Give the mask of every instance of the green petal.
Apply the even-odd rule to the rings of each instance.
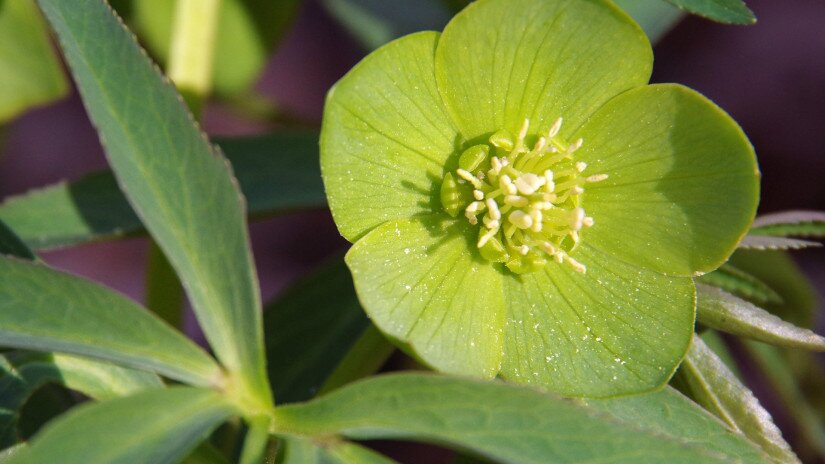
[[[570,396],[604,397],[652,390],[662,385],[669,379],[688,348],[693,331],[695,300],[695,289],[691,279],[669,277],[630,266],[585,244],[575,251],[575,258],[587,266],[586,274],[578,274],[569,266],[551,262],[543,270],[519,276],[510,275],[505,281],[505,297],[508,306],[504,361],[501,375],[509,380],[537,385]]]
[[[561,135],[566,136],[609,99],[621,92],[648,83],[652,64],[652,51],[644,32],[624,13],[609,2],[572,0],[545,1],[525,0],[479,0],[460,13],[447,26],[436,50],[436,78],[449,112],[464,136],[471,139],[503,129],[517,134],[525,118],[529,118],[535,131],[547,131],[557,117],[563,116],[565,120]]]
[[[388,336],[400,342],[412,354],[436,369],[444,372],[492,378],[499,370],[502,351],[502,334],[504,323],[504,308],[501,275],[477,254],[468,252],[467,237],[472,236],[460,222],[442,220],[440,216],[432,215],[411,220],[387,222],[358,241],[347,254],[346,261],[352,272],[357,293],[363,306],[375,325]]]
[[[435,84],[433,54],[439,35],[433,31],[410,35],[393,42],[372,53],[338,82],[328,94],[321,135],[321,167],[330,207],[336,223],[343,236],[353,241],[381,223],[440,208],[438,194],[446,160],[454,151],[457,133],[445,112]]]
[[[759,173],[753,149],[743,132],[731,118],[706,98],[682,86],[667,84],[635,89],[617,97],[602,108],[579,132],[585,143],[576,156],[588,163],[587,174],[609,174],[608,180],[587,186],[581,204],[596,222],[583,239],[631,263],[672,275],[695,275],[714,270],[729,257],[753,220],[759,196]]]

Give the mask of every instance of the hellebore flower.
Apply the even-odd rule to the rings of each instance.
[[[355,244],[346,256],[361,303],[377,327],[404,349],[432,367],[445,372],[529,383],[569,395],[601,397],[655,389],[667,381],[686,352],[693,332],[695,305],[694,276],[713,270],[728,258],[752,221],[758,200],[759,174],[752,146],[733,120],[706,98],[680,85],[648,85],[653,54],[643,31],[612,3],[602,0],[478,0],[455,17],[442,33],[426,32],[405,36],[372,53],[336,84],[327,97],[321,140],[321,166],[331,211],[341,234]]]

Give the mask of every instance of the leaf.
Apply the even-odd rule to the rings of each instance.
[[[301,0],[280,0],[276,2],[267,0],[222,0],[220,9],[215,42],[213,74],[215,89],[219,94],[228,95],[246,92],[255,83],[275,46],[291,24]],[[165,0],[133,0],[133,16],[135,27],[153,54],[165,63],[168,58],[176,2]]]
[[[69,89],[58,60],[50,46],[48,34],[34,2],[30,0],[0,0],[0,124],[13,118],[29,108],[49,103],[66,95]]]
[[[586,404],[608,414],[632,427],[638,427],[656,436],[662,436],[677,440],[689,446],[699,446],[703,451],[714,454],[718,457],[727,456],[727,462],[748,463],[757,462],[770,463],[769,457],[753,443],[740,434],[732,431],[717,418],[674,389],[667,387],[661,391],[649,394],[608,400],[586,400]],[[707,462],[700,459],[691,462]],[[670,462],[664,460],[656,462]]]
[[[50,269],[44,265],[0,257],[0,346],[13,347],[41,351],[58,351],[110,361],[141,369],[150,370],[180,381],[201,385],[213,385],[223,374],[212,358],[192,342],[130,300],[102,286]]]
[[[177,462],[215,427],[235,412],[223,397],[215,391],[183,387],[153,390],[127,397],[78,407],[51,423],[35,436],[30,446],[9,460],[9,464],[60,462],[66,464],[109,463],[116,464],[160,464]],[[89,437],[100,437],[106,440],[90,440]]]
[[[18,442],[17,423],[24,406],[33,393],[48,383],[56,383],[83,394],[95,400],[101,400],[122,396],[146,389],[163,387],[163,383],[153,374],[66,355],[45,353],[6,352],[0,358],[0,412],[0,449],[4,448]]]
[[[817,303],[816,292],[806,277],[786,252],[780,251],[745,250],[740,248],[732,256],[729,263],[759,279],[776,291],[782,298],[783,304],[769,303],[761,305],[784,320],[803,327],[811,328]]]
[[[369,449],[350,442],[338,440],[329,443],[323,442],[315,444],[310,440],[297,437],[288,437],[283,439],[284,446],[283,451],[283,460],[278,464],[391,464],[396,462]]]
[[[270,423],[269,417],[265,416],[258,416],[249,420],[248,430],[245,437],[240,459],[238,464],[264,464],[270,439],[268,432]]]
[[[245,221],[243,200],[225,159],[198,129],[174,88],[163,77],[108,6],[100,0],[65,1],[40,0],[41,6],[58,37],[90,117],[96,125],[110,163],[126,196],[177,272],[189,296],[198,319],[214,351],[231,375],[238,376],[237,394],[251,401],[250,408],[267,407],[271,397],[266,376],[261,324],[261,306]]]
[[[825,238],[825,213],[817,211],[787,211],[763,215],[756,218],[749,233],[751,235],[763,235],[784,237],[791,236],[821,238]]]
[[[782,303],[782,297],[765,283],[753,276],[729,264],[724,264],[716,270],[698,277],[695,281],[708,285],[716,287],[728,292],[752,301],[758,303],[773,303],[777,304]]]
[[[274,422],[280,434],[306,434],[319,437],[335,433],[351,439],[404,439],[437,443],[462,449],[499,462],[524,464],[608,461],[612,463],[707,462],[766,462],[760,452],[743,438],[729,431],[719,422],[677,394],[667,391],[630,399],[605,401],[596,409],[551,395],[495,381],[478,381],[422,374],[397,374],[376,377],[350,385],[309,403],[276,408]]]
[[[397,0],[390,2],[379,0],[323,0],[322,4],[331,15],[342,25],[367,49],[373,50],[393,40],[408,34],[421,31],[442,30],[450,18],[450,11],[438,0]]]
[[[746,341],[743,345],[757,370],[758,379],[765,381],[772,389],[782,406],[784,411],[791,419],[791,423],[795,430],[789,437],[795,440],[795,447],[799,450],[801,442],[820,458],[825,455],[825,431],[818,408],[812,404],[801,389],[796,376],[789,366],[788,359],[779,348],[758,342]],[[818,362],[806,355],[809,363]]]
[[[710,350],[698,336],[694,336],[691,348],[681,366],[678,374],[689,388],[690,396],[706,409],[721,419],[734,430],[741,433],[757,444],[777,463],[800,462],[782,436],[781,432],[773,422],[769,413],[762,407],[757,399],[749,389],[743,385],[714,352]]]
[[[291,402],[307,400],[315,395],[339,363],[355,344],[358,337],[371,325],[356,298],[351,276],[342,259],[337,258],[289,288],[284,294],[266,306],[264,316],[265,336],[269,373],[276,398],[281,402]],[[376,353],[362,353],[363,357],[359,361],[368,362]]]
[[[30,247],[37,249],[51,249],[143,232],[143,226],[117,185],[111,172],[98,172],[69,183],[63,182],[7,199],[0,206],[0,220],[7,221]],[[268,135],[218,140],[219,145],[224,149],[247,199],[249,214],[254,218],[298,210],[327,207],[318,164],[318,138],[316,133],[307,131],[273,133]]]
[[[35,256],[15,233],[7,227],[5,223],[0,220],[0,254],[12,256],[28,260],[34,260]]]
[[[669,2],[687,11],[721,23],[738,24],[746,25],[755,23],[756,19],[753,13],[745,4],[742,0],[666,0]]]
[[[746,235],[737,246],[741,249],[770,250],[780,250],[801,249],[813,247],[822,247],[821,243],[810,241],[790,238],[761,235]]]
[[[614,0],[616,4],[627,12],[643,29],[652,43],[655,44],[673,28],[684,16],[683,12],[671,5],[661,0]]]
[[[776,345],[819,351],[825,351],[825,338],[822,337],[807,329],[798,327],[781,319],[765,310],[720,289],[698,283],[697,288],[698,297],[697,308],[698,321],[710,328]]]

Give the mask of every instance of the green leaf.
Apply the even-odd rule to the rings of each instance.
[[[769,236],[765,235],[747,235],[738,243],[738,248],[744,249],[765,250],[782,250],[801,249],[813,247],[822,247],[821,243],[810,241],[790,238]]]
[[[0,254],[12,256],[28,260],[32,260],[36,259],[35,255],[28,248],[18,236],[0,219]]]
[[[325,397],[304,404],[276,408],[274,422],[280,434],[307,434],[319,437],[335,433],[351,439],[403,439],[431,442],[459,448],[499,462],[524,464],[610,461],[616,463],[765,462],[758,450],[700,409],[671,391],[623,400],[610,400],[595,409],[556,396],[498,382],[478,381],[419,374],[399,374],[376,377],[343,388]]]
[[[669,4],[661,0],[614,0],[615,3],[629,14],[643,29],[652,43],[656,43],[672,29],[674,25],[680,21],[684,15],[680,10]]]
[[[355,243],[345,257],[352,274],[358,296],[373,323],[387,336],[412,355],[436,369],[449,373],[493,378],[499,370],[501,363],[505,309],[502,288],[502,277],[498,270],[467,251],[467,227],[462,223],[443,221],[441,216],[430,215],[411,220],[386,222]]]
[[[450,18],[450,11],[438,0],[396,0],[392,2],[388,2],[381,0],[323,0],[322,4],[331,15],[336,19],[365,47],[371,51],[395,39],[415,32],[431,30],[441,30],[446,25]]]
[[[91,119],[96,125],[111,165],[130,202],[179,275],[210,345],[230,373],[238,376],[237,393],[251,402],[250,408],[267,407],[271,397],[266,376],[261,325],[261,307],[246,227],[243,200],[225,159],[199,130],[175,90],[161,75],[106,4],[98,0],[72,2],[41,0],[40,4],[57,34]]]
[[[698,294],[697,313],[699,322],[711,328],[744,337],[776,345],[819,351],[825,351],[825,338],[822,337],[807,329],[798,327],[781,319],[765,310],[720,289],[702,284],[697,285]]]
[[[0,206],[0,219],[11,225],[29,246],[36,249],[48,249],[73,245],[142,232],[143,226],[117,185],[111,172],[98,172],[69,183],[63,182],[6,199]],[[256,218],[295,210],[327,207],[318,164],[318,133],[306,131],[272,133],[268,135],[219,140],[218,144],[224,149],[247,199],[249,214]]]
[[[753,13],[745,4],[742,0],[666,0],[670,3],[687,11],[713,20],[718,22],[734,24],[754,24],[756,19]]]
[[[48,34],[34,2],[30,0],[0,0],[0,123],[8,121],[31,107],[49,103],[66,95],[68,91],[68,84],[61,69],[60,64],[50,45]]]
[[[135,370],[80,357],[57,353],[38,354],[23,356],[23,364],[19,360],[17,370],[21,376],[28,379],[39,378],[53,382],[59,383],[67,388],[81,393],[97,401],[101,401],[128,395],[149,388],[163,388],[163,383],[157,375],[150,372]]]
[[[102,400],[122,396],[146,389],[163,387],[162,383],[156,375],[81,358],[61,354],[41,353],[8,352],[0,357],[0,394],[0,450],[19,441],[17,426],[21,411],[31,396],[39,389],[49,383],[61,384],[67,388],[81,393],[95,400]]]
[[[752,301],[758,303],[782,303],[782,298],[778,293],[763,282],[755,277],[729,264],[724,264],[716,270],[710,273],[699,276],[696,280],[697,282],[712,286],[717,287],[725,291]]]
[[[782,406],[784,411],[791,419],[791,423],[796,433],[791,433],[790,438],[798,437],[795,441],[795,448],[799,449],[800,441],[820,457],[825,456],[825,431],[818,408],[809,400],[801,389],[797,378],[789,366],[788,359],[779,348],[758,342],[745,341],[744,347],[757,370],[758,378],[767,382],[772,388]],[[808,363],[819,362],[806,355]],[[809,356],[811,353],[802,353]]]
[[[353,443],[339,440],[328,442],[320,441],[317,445],[308,439],[296,437],[284,437],[283,460],[278,464],[392,464],[396,462],[371,450]]]
[[[394,352],[395,348],[374,326],[370,325],[363,331],[361,335],[327,378],[318,393],[325,393],[357,380],[367,377],[378,372]]]
[[[434,77],[433,56],[439,34],[432,32],[422,32],[399,39],[372,53],[342,78],[329,92],[325,108],[321,141],[321,168],[330,208],[341,235],[353,242],[383,222],[432,211],[436,205],[440,209],[438,194],[447,158],[452,155],[458,135],[443,108]]]
[[[520,276],[509,275],[505,280],[505,295],[508,323],[505,330],[505,354],[501,375],[508,380],[532,384],[571,396],[603,397],[654,390],[666,383],[688,349],[694,326],[694,289],[691,279],[670,277],[633,267],[587,245],[586,240],[577,251],[577,258],[587,265],[587,274],[580,274],[568,266],[547,266],[542,270]]]
[[[41,462],[53,462],[85,464],[90,463],[157,464],[177,462],[215,427],[235,412],[223,397],[215,391],[182,387],[153,390],[127,397],[78,407],[53,422],[35,436],[29,447],[9,460],[9,464]],[[90,441],[89,437],[106,438]]]
[[[706,98],[680,85],[664,84],[635,89],[613,99],[588,121],[575,136],[584,138],[584,144],[576,155],[588,164],[588,172],[609,174],[609,179],[587,187],[582,197],[582,206],[595,220],[595,226],[587,230],[582,239],[628,262],[671,275],[693,276],[714,270],[729,257],[753,220],[759,197],[759,173],[753,149],[743,132],[731,118]]]
[[[811,328],[817,303],[816,291],[809,282],[807,278],[786,252],[777,251],[744,250],[740,249],[734,253],[729,263],[759,279],[776,291],[782,297],[783,303],[769,303],[761,305],[784,320],[799,326]]]
[[[792,236],[802,237],[825,238],[825,213],[816,211],[787,211],[783,212],[775,213],[760,216],[755,219],[753,226],[749,232],[750,235],[763,235],[783,237]]]
[[[302,0],[280,0],[276,2],[264,0],[221,0],[215,43],[213,73],[215,90],[220,94],[229,95],[246,91],[255,83],[278,40],[287,30]],[[133,17],[135,26],[151,51],[163,62],[167,61],[169,53],[173,19],[176,2],[165,0],[133,0]]]
[[[609,2],[568,0],[549,2],[529,0],[476,1],[451,20],[439,41],[435,59],[435,75],[448,112],[466,140],[471,140],[503,129],[517,135],[526,117],[536,133],[547,131],[559,116],[565,119],[559,136],[565,139],[609,99],[622,92],[647,83],[652,68],[652,51],[644,32],[623,12]]]
[[[141,369],[150,370],[180,381],[201,385],[211,385],[220,380],[222,373],[212,358],[188,339],[130,300],[102,286],[51,269],[43,265],[0,257],[0,345],[40,351],[58,351],[110,361]]]
[[[691,446],[698,445],[703,451],[715,454],[728,462],[754,463],[759,462],[765,463],[770,462],[769,457],[759,448],[740,434],[732,431],[717,418],[672,388],[669,387],[655,393],[608,400],[587,400],[586,404],[610,415],[627,424],[631,424],[655,435],[668,437]],[[693,462],[706,462],[702,459]]]
[[[691,397],[706,409],[721,419],[732,429],[744,435],[759,446],[777,463],[799,462],[770,416],[750,390],[741,383],[716,354],[711,351],[698,336],[695,336],[690,350],[678,373],[688,387]]]
[[[281,296],[266,306],[264,316],[265,337],[268,363],[268,370],[276,398],[281,402],[291,402],[307,400],[315,395],[339,363],[356,343],[357,338],[371,325],[357,300],[350,274],[342,260],[338,258],[314,272],[291,287]],[[364,353],[359,361],[368,362],[376,353]]]

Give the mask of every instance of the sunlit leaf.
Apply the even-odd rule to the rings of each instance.
[[[210,144],[198,128],[175,90],[136,44],[134,38],[102,0],[63,1],[40,0],[41,6],[58,37],[90,117],[97,127],[109,161],[129,201],[175,269],[188,293],[199,322],[217,356],[231,374],[238,376],[238,393],[256,403],[268,404],[270,398],[263,353],[260,300],[245,221],[244,204],[235,180],[221,152]]]
[[[750,390],[741,383],[716,354],[711,351],[699,337],[695,335],[691,348],[681,366],[678,374],[688,387],[691,397],[705,408],[724,421],[728,426],[744,435],[757,444],[777,463],[788,463],[799,462],[770,416]]]
[[[825,351],[825,339],[808,329],[799,327],[785,321],[763,309],[715,287],[697,284],[697,318],[699,322],[714,329],[768,343],[778,345],[820,351]]]
[[[786,211],[777,213],[768,214],[757,217],[754,222],[749,234],[754,235],[763,235],[787,237],[787,236],[821,238],[825,238],[825,213],[817,211]]]
[[[777,237],[765,235],[747,235],[738,243],[738,248],[743,249],[768,250],[782,250],[799,249],[823,246],[819,242],[783,237]]]
[[[703,16],[718,22],[737,24],[752,24],[757,21],[753,13],[745,4],[742,0],[666,0],[669,2],[692,13]]]
[[[695,281],[708,285],[716,287],[746,299],[759,303],[782,303],[782,299],[780,295],[766,284],[755,277],[728,264],[724,264],[716,270],[712,272],[698,277]]]

